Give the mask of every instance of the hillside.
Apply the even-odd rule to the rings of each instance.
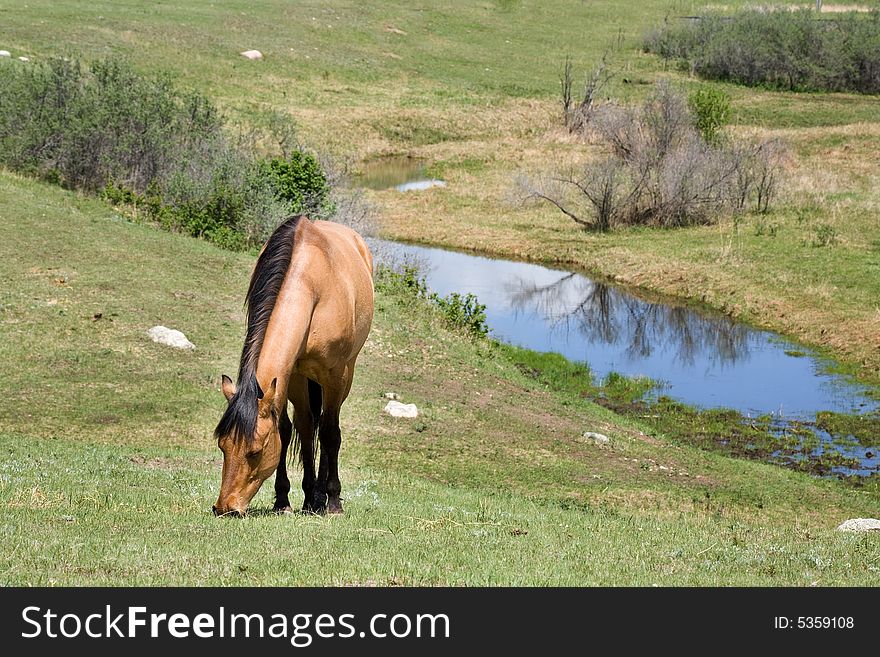
[[[839,534],[832,529],[845,518],[880,514],[878,494],[758,463],[736,460],[673,443],[582,399],[549,392],[512,366],[499,352],[447,329],[434,313],[406,308],[391,295],[379,295],[376,322],[343,416],[342,482],[347,514],[330,518],[268,515],[272,485],[263,486],[250,516],[240,521],[215,519],[209,511],[219,486],[220,453],[210,436],[223,405],[218,376],[234,372],[243,332],[242,300],[252,258],[219,250],[203,242],[127,222],[101,202],[8,174],[0,174],[0,275],[2,279],[0,353],[5,392],[0,412],[2,535],[0,565],[3,584],[261,584],[676,584],[877,584],[880,545],[864,536]],[[184,330],[198,349],[182,353],[150,342],[145,331],[158,322]],[[382,393],[391,390],[418,404],[424,415],[413,423],[384,416]],[[614,447],[599,447],[579,440],[584,429],[611,435]]]

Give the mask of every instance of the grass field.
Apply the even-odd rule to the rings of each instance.
[[[833,529],[842,519],[880,514],[879,493],[688,447],[572,395],[556,393],[522,374],[501,351],[446,329],[438,314],[386,294],[378,296],[376,322],[343,417],[342,482],[347,514],[328,518],[268,515],[272,485],[264,486],[245,520],[217,520],[209,512],[219,484],[221,456],[210,434],[223,406],[219,374],[234,371],[243,331],[242,297],[253,258],[221,251],[205,243],[124,221],[101,202],[4,173],[0,177],[0,276],[3,280],[0,367],[4,373],[4,402],[0,408],[0,508],[0,581],[5,584],[800,584],[875,584],[880,582],[880,545],[873,536],[840,534]],[[145,331],[157,322],[183,329],[198,349],[181,353],[150,342]],[[394,420],[382,413],[382,392],[394,390],[423,410],[417,421]],[[599,447],[579,440],[585,429],[610,435],[613,447]]]
[[[570,394],[555,392],[522,374],[502,352],[448,330],[437,316],[384,293],[378,297],[377,316],[343,419],[342,482],[347,514],[336,518],[269,515],[271,485],[254,500],[255,513],[240,521],[217,520],[208,513],[219,487],[220,453],[210,435],[224,405],[218,376],[235,373],[243,332],[242,301],[253,257],[127,222],[105,203],[0,171],[0,365],[5,390],[0,412],[0,584],[607,584],[880,585],[880,546],[875,535],[836,534],[834,527],[845,518],[880,515],[877,486],[859,488],[697,449]],[[876,154],[880,133],[876,98],[838,94],[790,94],[732,88],[735,131],[782,135],[792,147],[781,209],[740,223],[660,233],[646,229],[586,236],[559,214],[511,202],[512,181],[519,171],[586,162],[597,153],[560,131],[556,95],[561,63],[568,52],[583,71],[614,43],[614,96],[628,101],[643,96],[658,77],[696,84],[636,48],[644,30],[665,16],[697,13],[699,5],[652,0],[642,3],[529,1],[426,3],[282,2],[30,2],[0,1],[0,48],[35,59],[66,53],[87,59],[122,54],[143,70],[167,70],[215,99],[237,122],[261,122],[278,110],[294,116],[307,143],[358,165],[388,154],[422,157],[450,186],[414,195],[374,192],[385,236],[589,268],[626,283],[696,299],[820,346],[865,380],[880,381],[880,254]],[[156,323],[180,328],[199,347],[193,352],[170,351],[149,341],[145,331]],[[415,423],[383,415],[381,394],[391,389],[423,411]],[[585,430],[608,434],[612,448],[580,442]],[[250,47],[262,50],[266,59],[252,63],[237,54]],[[833,230],[833,245],[814,246],[821,230]]]

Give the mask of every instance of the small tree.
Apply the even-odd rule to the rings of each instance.
[[[688,96],[688,105],[694,116],[695,125],[706,143],[713,145],[718,145],[722,136],[722,130],[728,123],[730,116],[730,96],[722,90],[708,86],[702,86]]]
[[[303,212],[326,212],[329,200],[330,188],[327,178],[320,164],[314,155],[300,151],[294,151],[287,157],[278,157],[261,161],[259,165],[261,176],[267,180],[279,199],[290,204],[290,213]]]

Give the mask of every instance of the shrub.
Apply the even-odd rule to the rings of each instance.
[[[326,175],[314,155],[295,150],[289,157],[277,157],[260,161],[259,166],[260,175],[265,178],[274,191],[276,197],[285,202],[292,208],[292,212],[316,212],[322,214],[332,214],[332,205],[329,200],[330,188]]]
[[[384,265],[380,265],[376,268],[375,285],[393,295],[413,299],[424,299],[428,297],[428,289],[424,278],[420,274],[418,265],[405,261],[398,269]]]
[[[645,50],[679,62],[702,77],[796,91],[850,91],[873,94],[880,93],[880,11],[839,13],[833,18],[824,17],[820,20],[809,10],[789,11],[785,10],[745,9],[730,15],[712,13],[698,19],[676,24],[667,23],[646,35],[643,45]]]
[[[271,128],[285,153],[284,157],[260,158],[256,145],[260,139],[232,139],[224,128],[224,121],[212,103],[200,94],[177,90],[168,76],[144,76],[122,61],[107,59],[87,68],[75,61],[55,58],[44,63],[0,62],[0,164],[66,187],[99,193],[111,203],[135,205],[166,228],[205,238],[227,248],[242,249],[260,245],[283,219],[296,212],[327,218],[336,211],[328,178],[314,155],[291,149],[293,126],[287,119],[275,117]]]
[[[694,117],[695,124],[704,141],[713,145],[717,145],[721,138],[723,127],[727,124],[730,117],[730,97],[726,92],[712,87],[702,86],[688,96],[688,105]]]
[[[220,133],[221,123],[216,111],[203,96],[176,91],[166,77],[145,78],[123,63],[111,60],[96,62],[89,71],[76,62],[54,58],[45,64],[6,62],[0,68],[0,85],[5,91],[0,97],[0,160],[12,168],[54,180],[65,186],[94,192],[105,188],[109,182],[141,193],[151,181],[164,175],[180,153],[205,138],[214,138]]]
[[[673,227],[712,223],[722,216],[751,210],[766,211],[776,193],[782,150],[779,142],[724,144],[707,142],[696,128],[698,124],[684,96],[663,82],[640,108],[626,108],[607,105],[593,118],[593,129],[612,151],[609,156],[582,171],[550,176],[537,181],[525,181],[525,197],[549,202],[584,228],[607,230],[617,226],[642,225]]]
[[[587,77],[578,98],[574,98],[573,68],[571,58],[566,57],[561,78],[562,106],[563,123],[569,132],[573,134],[580,133],[586,130],[597,106],[598,97],[611,81],[613,75],[608,66],[608,53],[606,52],[599,63],[590,73]]]
[[[407,303],[420,301],[428,303],[438,311],[451,328],[463,331],[474,337],[488,337],[489,329],[485,312],[486,306],[480,303],[475,295],[469,293],[464,295],[454,292],[444,297],[429,291],[424,277],[420,275],[418,266],[411,262],[406,262],[396,268],[385,265],[378,265],[375,276],[375,287]]]
[[[475,295],[471,293],[463,296],[458,293],[454,292],[444,298],[434,293],[430,297],[431,301],[439,308],[445,319],[451,326],[462,329],[474,336],[483,337],[488,335],[488,326],[486,322],[486,306],[480,303]]]

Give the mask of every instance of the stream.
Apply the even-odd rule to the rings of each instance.
[[[771,426],[782,436],[793,422],[807,427],[818,439],[817,446],[793,458],[817,457],[832,451],[858,463],[834,466],[832,474],[868,476],[880,470],[880,448],[863,446],[853,439],[841,441],[815,426],[817,411],[858,414],[876,411],[880,405],[870,397],[871,389],[844,376],[829,372],[833,364],[807,348],[770,331],[758,329],[719,313],[639,293],[593,279],[582,273],[441,249],[373,239],[370,244],[380,258],[416,262],[430,289],[440,295],[473,293],[486,308],[487,322],[495,339],[537,351],[559,353],[571,361],[586,362],[599,382],[612,371],[630,377],[647,377],[661,384],[651,395],[661,394],[700,408],[729,408],[740,412],[746,419],[771,416]],[[399,179],[385,180],[380,184],[401,190],[405,177],[419,174],[410,169]]]

